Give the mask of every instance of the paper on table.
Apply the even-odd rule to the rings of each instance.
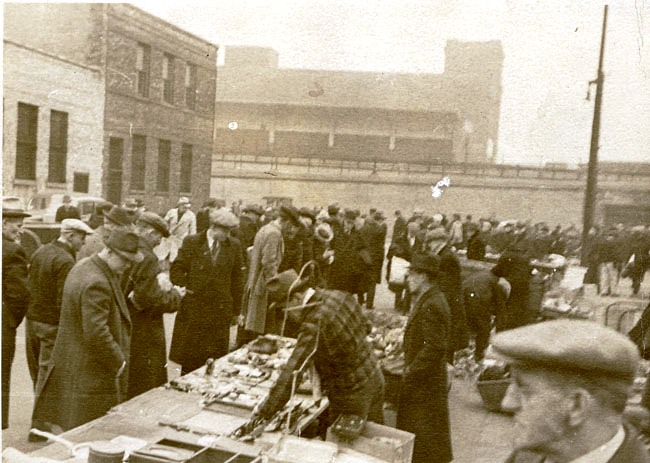
[[[214,434],[221,434],[228,435],[233,432],[248,421],[248,417],[240,417],[208,410],[202,410],[202,411],[186,420],[181,423],[192,428],[198,428]]]

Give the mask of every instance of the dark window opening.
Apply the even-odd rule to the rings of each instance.
[[[36,180],[36,161],[37,139],[38,113],[38,107],[24,103],[18,102],[18,109],[17,134],[16,157],[16,166],[15,179]]]
[[[192,158],[193,156],[192,145],[186,144],[182,144],[181,160],[180,183],[180,192],[185,193],[191,193],[192,173]]]
[[[89,173],[73,172],[73,191],[81,193],[89,193]]]
[[[145,190],[146,146],[146,137],[141,135],[133,135],[132,140],[131,178],[131,190]]]
[[[137,47],[136,56],[137,84],[137,90],[138,94],[144,97],[149,97],[150,75],[151,53],[151,47],[145,44],[139,43]]]
[[[48,175],[48,181],[55,183],[66,183],[66,170],[67,156],[68,134],[68,113],[59,111],[52,110],[50,118],[50,135],[49,152]]]
[[[190,63],[186,63],[185,76],[185,98],[187,107],[191,109],[195,109],[196,103],[196,93],[197,79],[196,72],[197,74],[196,65]]]
[[[162,192],[169,192],[170,163],[171,157],[171,142],[168,140],[159,140],[158,159],[157,187],[157,191]]]

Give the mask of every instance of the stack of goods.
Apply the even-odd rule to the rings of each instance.
[[[545,319],[563,318],[588,319],[593,316],[593,312],[587,307],[575,304],[575,299],[567,299],[570,297],[574,297],[571,294],[561,290],[554,290],[547,293],[542,303],[540,314]]]
[[[377,357],[380,359],[383,369],[395,374],[402,374],[403,365],[404,363],[402,342],[404,330],[407,321],[407,317],[391,313],[379,311],[369,311],[367,316],[372,326],[371,331],[367,338],[368,341],[372,346]]]
[[[209,359],[205,366],[189,374],[173,380],[169,383],[170,387],[179,390],[198,393],[203,396],[202,405],[207,407],[213,404],[225,404],[251,410],[264,398],[277,379],[281,368],[285,365],[295,345],[295,340],[268,335],[259,338],[225,357],[215,360]]]

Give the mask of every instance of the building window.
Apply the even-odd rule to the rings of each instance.
[[[171,142],[168,140],[159,140],[158,155],[158,162],[157,185],[157,191],[162,192],[169,192],[170,161],[171,159]]]
[[[197,79],[196,74],[197,70],[195,65],[191,63],[186,63],[185,74],[185,98],[187,107],[191,109],[195,109],[196,101],[196,91]]]
[[[48,176],[48,182],[59,183],[66,183],[67,144],[68,142],[68,113],[59,111],[52,110],[50,117],[50,134],[49,153]]]
[[[164,101],[168,103],[173,104],[174,100],[174,57],[168,54],[164,54],[162,66],[163,90],[163,95]]]
[[[186,144],[182,144],[181,160],[180,183],[180,192],[185,193],[191,193],[192,169],[192,160],[193,154],[192,145]]]
[[[137,47],[136,63],[137,77],[137,90],[138,94],[144,97],[149,97],[150,73],[151,49],[150,45],[139,43]]]
[[[146,137],[141,135],[133,135],[132,140],[131,178],[131,190],[145,190],[145,170],[146,164],[145,160],[146,156]]]
[[[89,173],[74,172],[73,177],[73,191],[81,193],[89,193]]]
[[[16,157],[16,166],[15,179],[36,180],[36,161],[37,137],[38,107],[24,103],[18,102],[18,109],[17,134]]]

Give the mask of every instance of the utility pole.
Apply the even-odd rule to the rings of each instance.
[[[602,31],[597,78],[589,84],[596,84],[596,89],[590,149],[583,215],[582,250],[581,260],[582,266],[587,266],[586,244],[589,231],[593,225],[595,208],[597,200],[598,155],[599,143],[600,121],[604,79],[603,70],[603,63],[606,33],[608,9],[608,5],[604,5],[604,11]]]

